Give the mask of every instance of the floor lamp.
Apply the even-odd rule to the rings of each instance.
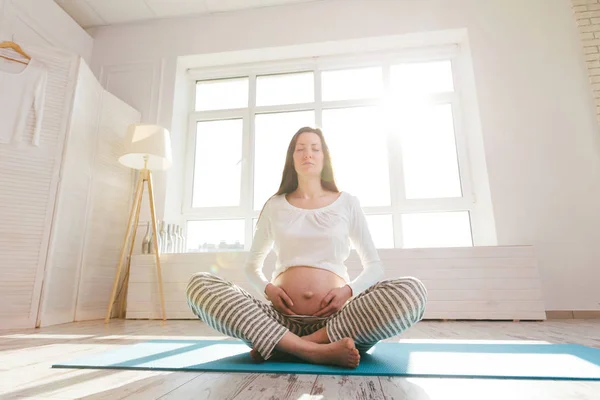
[[[109,322],[116,296],[120,278],[127,250],[130,258],[133,252],[145,183],[148,185],[149,202],[154,238],[153,243],[162,312],[162,319],[166,321],[166,316],[159,248],[158,243],[158,231],[151,171],[162,171],[168,169],[172,163],[170,136],[169,131],[160,126],[148,124],[133,124],[128,128],[124,144],[124,154],[118,159],[121,164],[139,171],[134,200],[130,213],[128,224],[117,269],[107,312],[105,319],[105,323]],[[128,277],[123,284],[123,288],[127,288]]]

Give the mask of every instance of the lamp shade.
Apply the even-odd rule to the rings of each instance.
[[[125,139],[124,150],[123,155],[119,158],[119,162],[128,167],[136,169],[165,170],[171,166],[172,162],[172,152],[169,131],[161,126],[149,124],[133,124],[128,127]]]

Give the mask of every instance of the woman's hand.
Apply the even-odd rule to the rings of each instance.
[[[333,289],[324,297],[320,305],[321,309],[313,315],[319,317],[327,317],[333,314],[341,309],[348,299],[352,298],[352,290],[347,284],[345,286]]]
[[[279,312],[283,314],[292,315],[297,315],[289,308],[293,307],[293,303],[285,291],[281,288],[270,283],[265,287],[265,293],[267,297],[272,303],[275,309]]]

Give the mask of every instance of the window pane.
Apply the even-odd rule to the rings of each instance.
[[[368,68],[330,71],[322,71],[322,97],[324,101],[348,100],[352,99],[371,98],[379,97],[382,93],[383,84],[381,67],[372,67]]]
[[[196,145],[192,207],[215,207],[236,206],[240,205],[241,168],[243,124],[242,119],[201,122],[197,123]]]
[[[237,220],[215,220],[193,221],[188,221],[187,226],[187,252],[193,252],[226,251],[242,251],[244,248],[244,219]]]
[[[303,126],[314,126],[315,120],[314,111],[274,113],[256,115],[255,122],[255,150],[254,173],[254,210],[260,210],[268,198],[278,190],[280,184],[288,146],[293,135]]]
[[[394,248],[393,221],[391,215],[367,215],[366,217],[370,233],[377,248]]]
[[[199,81],[196,85],[196,111],[200,111],[224,109],[244,108],[248,106],[249,88],[249,82],[248,78],[236,78],[234,79],[227,79],[208,81]]]
[[[410,63],[395,65],[391,66],[391,86],[394,97],[409,97],[417,95],[424,95],[445,92],[450,92],[454,90],[452,71],[452,66],[450,61],[438,61],[440,62]]]
[[[405,182],[406,199],[445,198],[462,196],[461,182],[455,140],[454,123],[451,104],[433,106],[411,107],[402,111],[400,125],[402,140],[402,154]]]
[[[324,137],[330,149],[335,179],[340,190],[347,191],[358,197],[362,206],[381,206],[390,205],[389,169],[387,151],[387,137],[382,123],[384,119],[380,110],[374,107],[356,107],[358,108],[331,109],[323,111],[323,119]]]
[[[257,77],[257,106],[265,106],[289,104],[308,103],[314,101],[314,79],[313,72],[302,72],[304,73],[284,74],[261,76]]]
[[[469,212],[438,212],[426,213],[402,214],[403,239],[405,248],[447,247],[468,247],[473,246],[470,222]]]

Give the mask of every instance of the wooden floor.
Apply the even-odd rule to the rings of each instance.
[[[0,332],[0,399],[157,399],[292,399],[296,400],[321,399],[408,399],[421,400],[458,399],[463,400],[478,399],[600,400],[600,382],[579,382],[469,379],[405,378],[296,375],[211,373],[51,369],[51,364],[86,354],[92,354],[121,346],[153,339],[165,339],[224,338],[199,321],[132,321],[114,320],[106,326],[102,321],[76,323],[41,329]],[[403,335],[401,339],[483,339],[506,340],[539,340],[555,343],[576,343],[600,348],[600,320],[555,320],[542,322],[421,322]]]

